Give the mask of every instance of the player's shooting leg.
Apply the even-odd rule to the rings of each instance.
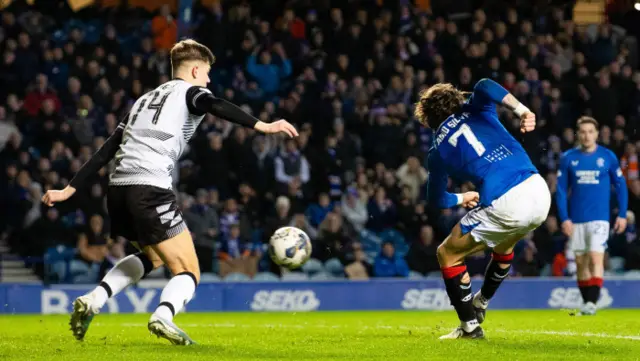
[[[454,228],[452,232],[437,249],[437,256],[441,269],[447,292],[451,302],[455,309],[461,322],[461,327],[467,334],[473,331],[479,326],[472,304],[472,296],[471,281],[464,262],[465,257],[471,254],[482,250],[486,248],[486,244],[474,242],[470,234],[463,235],[459,223]]]
[[[486,269],[483,284],[480,291],[475,294],[473,300],[473,305],[479,323],[483,323],[486,316],[486,310],[491,299],[503,281],[508,276],[513,258],[513,249],[516,243],[524,236],[519,234],[502,242],[493,249],[491,260]]]

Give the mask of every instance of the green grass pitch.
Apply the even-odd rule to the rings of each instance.
[[[640,360],[640,310],[601,310],[596,317],[572,317],[568,311],[546,310],[542,311],[489,311],[484,326],[487,339],[479,341],[465,340],[438,340],[438,336],[447,333],[456,326],[456,315],[451,312],[326,312],[304,313],[188,313],[177,315],[176,322],[200,344],[186,347],[170,345],[167,341],[151,336],[145,327],[149,315],[97,315],[83,343],[75,341],[68,330],[68,317],[60,315],[50,316],[0,316],[0,360],[81,360],[86,361],[207,360],[425,360]]]

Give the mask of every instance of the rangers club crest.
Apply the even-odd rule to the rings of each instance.
[[[597,159],[597,166],[601,168],[604,167],[605,162],[604,158],[601,157]]]

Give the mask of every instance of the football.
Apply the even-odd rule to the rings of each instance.
[[[274,263],[286,268],[291,269],[299,268],[310,258],[312,251],[312,247],[310,239],[306,233],[300,229],[295,227],[282,227],[275,231],[270,239],[269,250],[269,254]]]

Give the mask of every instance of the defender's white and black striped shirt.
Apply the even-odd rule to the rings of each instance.
[[[105,165],[115,156],[116,166],[110,178],[110,186],[138,185],[149,185],[167,189],[172,189],[172,172],[177,161],[185,150],[188,143],[207,112],[241,125],[253,128],[258,120],[231,103],[216,97],[206,88],[195,86],[180,79],[175,79],[164,84],[139,98],[134,104],[130,111],[106,142],[78,172],[69,184],[75,188],[82,184],[85,179]]]

